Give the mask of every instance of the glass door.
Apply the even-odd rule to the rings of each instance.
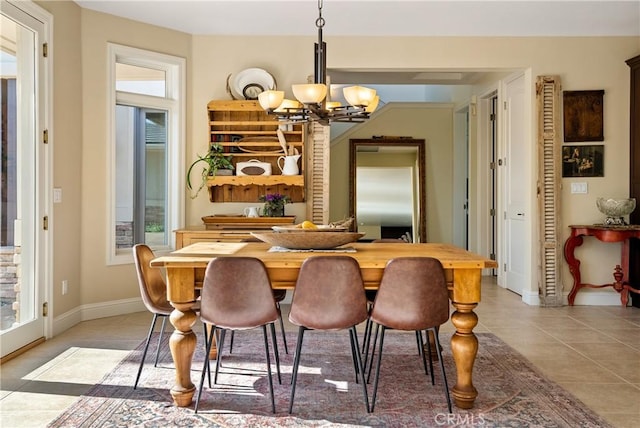
[[[1,117],[0,168],[0,321],[1,355],[4,356],[44,336],[45,289],[44,284],[46,261],[44,247],[44,230],[47,228],[43,200],[46,166],[43,143],[44,135],[44,103],[40,101],[43,94],[44,81],[42,45],[44,40],[44,23],[10,3],[3,1],[1,10],[0,83]]]

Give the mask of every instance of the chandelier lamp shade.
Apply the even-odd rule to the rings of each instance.
[[[282,122],[318,122],[324,125],[334,122],[362,122],[368,119],[379,103],[379,99],[374,89],[358,86],[345,87],[342,94],[349,105],[343,105],[339,102],[329,100],[326,79],[327,75],[326,66],[326,44],[323,40],[323,29],[325,21],[322,15],[323,0],[318,0],[318,7],[319,15],[316,21],[316,26],[318,30],[318,41],[315,45],[315,60],[314,83],[292,85],[292,91],[296,100],[284,99],[285,91],[269,90],[263,92],[258,95],[258,100],[262,108],[269,114],[276,115]]]

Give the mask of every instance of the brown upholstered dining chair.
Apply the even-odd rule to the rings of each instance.
[[[284,324],[282,317],[281,308],[280,304],[286,297],[287,291],[282,289],[274,289],[273,292],[274,297],[279,316],[279,323],[280,325],[285,353],[288,354],[288,347],[286,338],[286,334]],[[231,354],[233,350],[234,338],[234,333],[232,330],[230,341],[229,351]],[[263,242],[256,238],[246,238],[240,242]],[[276,342],[274,342],[274,346],[278,346]]]
[[[279,316],[279,322],[281,330],[283,343],[286,355],[288,352],[288,347],[286,338],[286,334],[283,320],[282,315],[280,303],[286,298],[286,290],[274,289],[273,294]],[[234,333],[232,330],[230,340],[229,353],[232,353],[233,349],[234,337]],[[277,346],[277,342],[274,342],[274,346]]]
[[[269,348],[267,333],[267,326],[271,328],[272,341],[276,343],[275,323],[279,317],[266,268],[261,260],[251,257],[219,257],[211,260],[206,268],[201,297],[200,319],[211,326],[208,334],[206,355],[209,355],[215,330],[220,329],[219,348],[223,348],[226,330],[246,330],[262,327],[263,333],[272,410],[275,414],[275,405]],[[209,364],[209,359],[205,357],[194,411],[197,413],[203,387],[204,380]],[[281,382],[278,349],[274,346],[275,360],[279,382]],[[220,366],[220,356],[216,362],[216,379]]]
[[[136,244],[133,248],[133,256],[135,264],[140,292],[143,302],[148,311],[153,314],[151,325],[147,336],[142,358],[139,367],[134,385],[134,389],[136,389],[139,381],[157,319],[162,316],[162,323],[157,345],[154,367],[156,367],[159,359],[160,347],[164,331],[167,318],[174,309],[168,301],[166,297],[167,289],[162,270],[158,268],[154,268],[150,266],[151,260],[155,258],[155,255],[149,246],[145,244]],[[194,310],[199,310],[199,303],[195,303]]]
[[[361,378],[367,412],[369,412],[369,403],[360,349],[356,332],[356,326],[367,319],[367,305],[360,268],[356,260],[348,256],[315,256],[305,260],[301,266],[293,295],[289,317],[292,323],[299,326],[294,361],[289,413],[292,414],[298,370],[300,364],[304,334],[308,330],[349,330],[352,357],[356,371],[356,383]]]
[[[364,360],[365,366],[367,365],[368,353],[368,349],[364,349],[367,343],[366,339],[370,337],[371,331],[371,322],[369,318],[366,321],[362,344],[362,350],[365,354]],[[408,241],[398,238],[382,238],[372,240],[371,243],[407,243]],[[369,312],[372,307],[377,294],[377,290],[365,290],[368,306]],[[375,345],[375,339],[374,341],[374,347]]]
[[[435,339],[435,344],[442,375],[449,413],[452,412],[451,403],[438,334],[438,327],[446,322],[449,317],[449,299],[444,270],[439,260],[428,257],[401,257],[390,260],[385,268],[378,292],[370,316],[370,320],[383,328],[381,329],[371,409],[373,413],[376,398],[382,358],[383,346],[386,328],[409,331],[431,331]],[[434,385],[433,367],[431,367],[431,380]],[[420,334],[420,343],[423,336]],[[432,366],[431,357],[429,361]]]

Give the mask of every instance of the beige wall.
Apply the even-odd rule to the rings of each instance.
[[[146,25],[83,9],[82,18],[83,115],[82,184],[82,220],[81,224],[82,264],[81,278],[82,284],[82,303],[87,304],[136,297],[139,293],[133,265],[115,266],[106,266],[107,255],[106,251],[108,200],[106,192],[107,187],[108,125],[106,121],[108,104],[107,99],[108,94],[106,85],[108,65],[107,43],[110,42],[187,58],[187,71],[190,67],[191,37],[186,34]]]
[[[264,67],[275,76],[280,88],[288,89],[291,83],[303,81],[313,68],[312,47],[316,37],[222,37],[192,36],[78,8],[73,2],[38,2],[54,15],[54,98],[54,186],[63,188],[64,200],[54,209],[54,284],[68,278],[70,293],[60,297],[56,286],[53,297],[54,317],[82,308],[99,306],[115,300],[135,298],[138,294],[133,265],[106,266],[106,156],[107,152],[106,87],[107,41],[187,58],[188,78],[187,135],[187,164],[207,146],[206,103],[212,99],[227,99],[225,84],[227,75],[248,67]],[[605,178],[589,179],[589,195],[569,195],[569,180],[564,180],[562,224],[593,223],[602,219],[595,207],[596,196],[624,196],[628,194],[629,72],[624,60],[640,53],[640,38],[478,38],[456,37],[434,38],[403,37],[327,37],[329,66],[339,68],[460,68],[512,70],[530,68],[533,75],[559,74],[566,90],[605,89]],[[451,155],[445,147],[431,143],[428,147],[438,147],[438,153],[427,152],[427,159],[445,159],[427,169],[430,181],[442,180],[442,187],[428,189],[429,206],[437,211],[428,215],[433,218],[451,218],[449,204],[436,203],[448,193],[446,167],[451,164]],[[186,224],[200,223],[200,216],[231,208],[209,203],[204,195],[195,200],[186,200]],[[409,123],[394,129],[369,129],[363,136],[374,134],[405,134]],[[443,225],[443,231],[429,231],[430,240],[450,240],[450,226]],[[331,210],[340,218],[345,210],[338,205]],[[304,206],[291,207],[304,217]],[[606,259],[609,252],[606,248],[596,250]],[[340,185],[332,181],[332,190]]]

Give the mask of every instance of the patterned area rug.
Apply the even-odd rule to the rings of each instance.
[[[168,390],[174,383],[173,363],[166,342],[157,369],[150,362],[145,365],[138,389],[132,389],[142,349],[142,344],[122,361],[117,368],[49,425],[53,427],[169,427],[300,427],[304,426],[419,427],[608,427],[607,422],[586,408],[584,404],[542,375],[522,356],[492,334],[477,334],[480,345],[474,372],[474,384],[480,393],[474,408],[468,411],[453,407],[453,414],[448,414],[439,368],[435,363],[436,386],[432,385],[424,370],[413,333],[391,331],[386,334],[378,395],[374,413],[368,414],[365,409],[361,385],[355,383],[354,367],[350,355],[348,332],[306,332],[292,416],[288,414],[293,349],[295,345],[295,333],[287,337],[291,354],[284,354],[280,336],[282,384],[278,384],[274,366],[274,388],[277,414],[271,413],[262,334],[260,330],[236,332],[233,354],[224,351],[223,364],[217,385],[208,390],[206,381],[198,415],[190,408],[175,408]],[[450,389],[454,385],[455,373],[448,338],[443,338],[444,356]],[[192,379],[197,388],[204,355],[202,342],[199,336],[192,372]],[[155,352],[152,346],[147,359],[152,362]],[[368,389],[371,396],[373,375]]]

